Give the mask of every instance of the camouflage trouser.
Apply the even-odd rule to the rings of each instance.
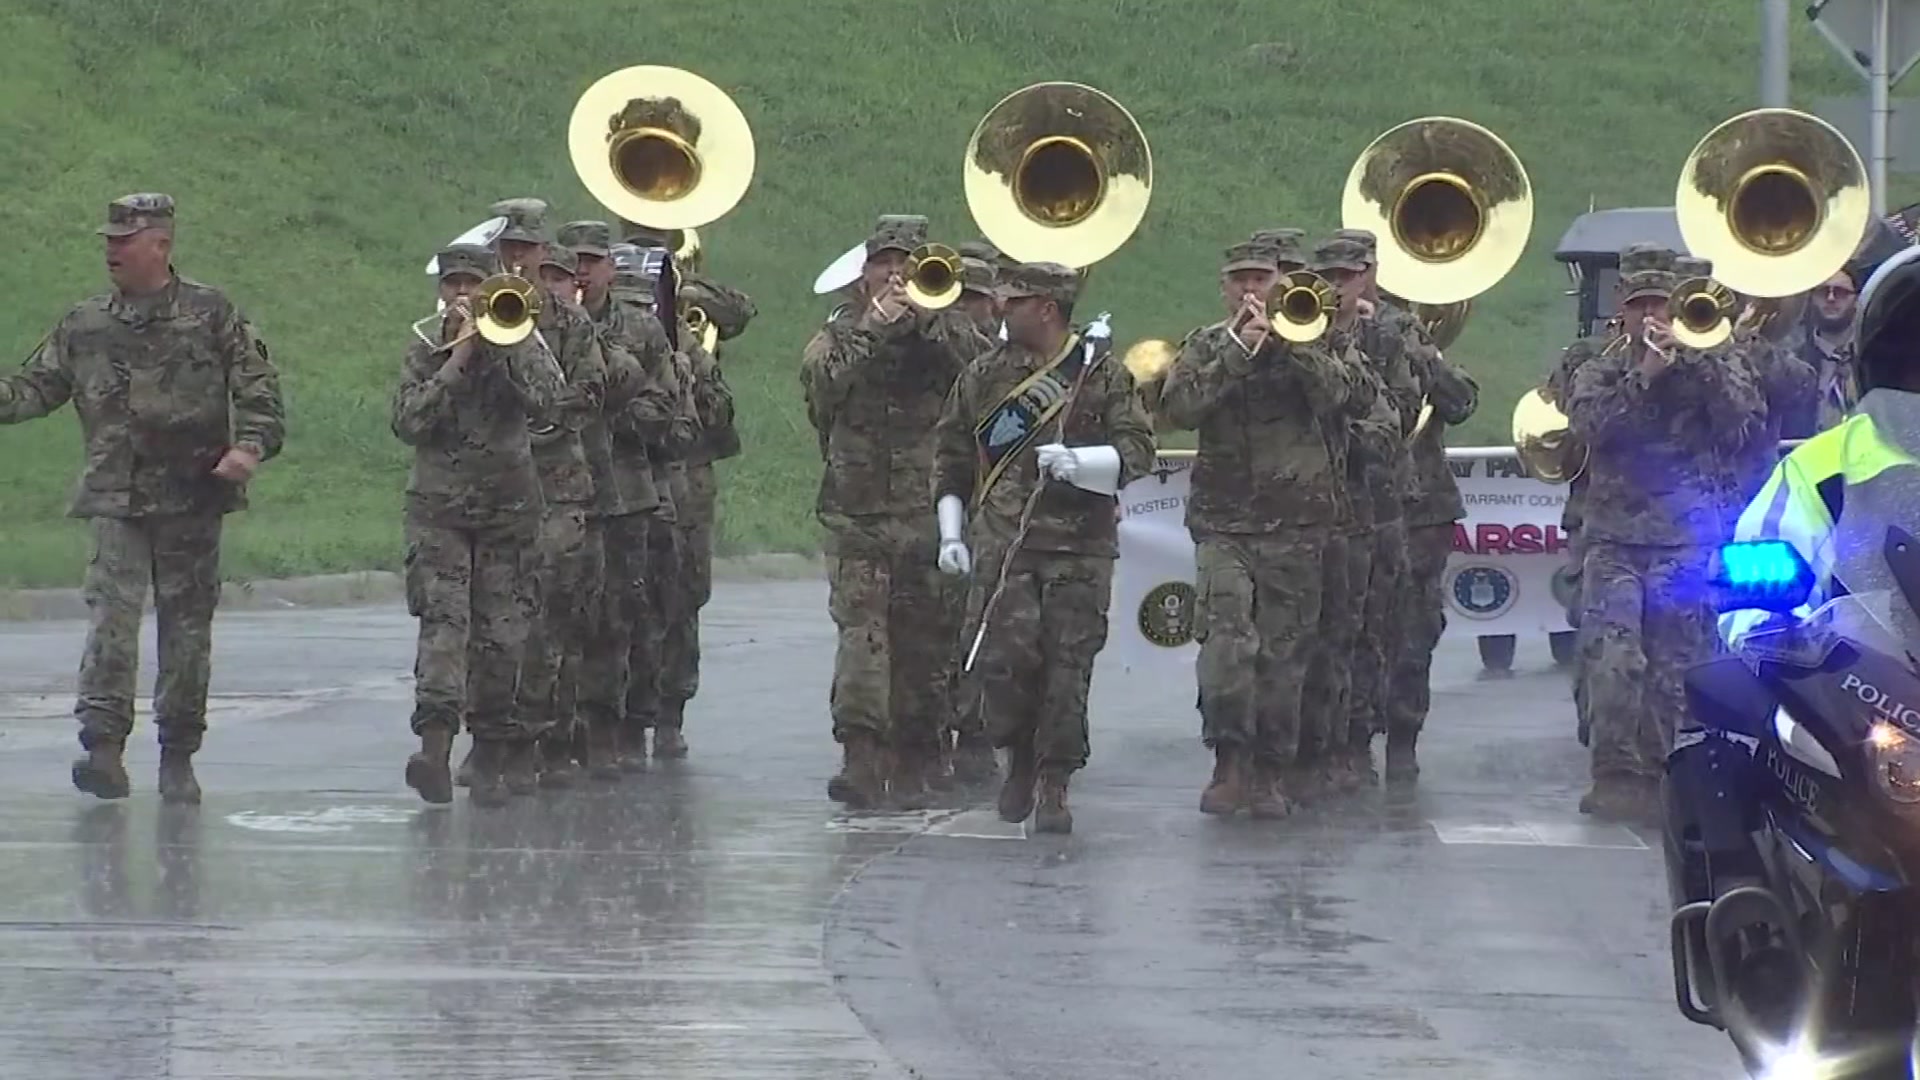
[[[643,628],[647,607],[649,513],[589,520],[588,526],[604,554],[604,586],[597,619],[582,656],[577,690],[580,719],[596,728],[616,726],[621,718],[630,678],[653,678],[651,669],[631,670],[634,637]]]
[[[1323,567],[1336,549],[1344,555],[1345,545],[1333,544],[1324,529],[1287,529],[1257,536],[1211,535],[1198,539],[1195,624],[1198,646],[1197,677],[1204,743],[1209,747],[1238,746],[1275,765],[1291,763],[1303,749],[1303,690],[1312,661],[1312,637],[1323,616]]]
[[[1310,627],[1297,723],[1299,733],[1293,760],[1305,763],[1319,759],[1330,746],[1345,745],[1351,690],[1352,652],[1360,629],[1363,603],[1360,589],[1369,576],[1372,548],[1360,534],[1339,528],[1325,533],[1318,563],[1305,576],[1315,577],[1319,585],[1315,621]]]
[[[517,702],[523,734],[538,739],[551,733],[570,738],[576,714],[578,682],[582,659],[601,612],[605,568],[601,532],[589,529],[584,506],[559,504],[548,507],[537,542],[539,614],[526,642]]]
[[[199,748],[203,734],[211,665],[211,627],[220,592],[218,569],[222,519],[219,515],[91,518],[93,548],[82,588],[91,619],[79,673],[76,711],[82,746],[125,741],[133,726],[141,622],[147,593],[153,592],[157,627],[157,675],[154,698],[155,724],[162,747],[192,752]]]
[[[916,518],[863,519],[856,527],[836,529],[829,537],[830,580],[829,609],[839,634],[829,701],[835,740],[843,742],[854,732],[870,733],[902,755],[932,758],[950,720],[949,671],[955,634],[947,595],[950,585],[937,568],[937,537],[932,522]]]
[[[666,626],[662,645],[660,695],[665,709],[661,723],[673,723],[682,717],[685,703],[697,695],[699,683],[699,620],[705,594],[710,592],[710,579],[703,582],[702,573],[710,573],[710,558],[701,559],[701,544],[710,540],[710,531],[686,524],[684,515],[675,527],[677,534],[671,554],[663,549],[659,554],[663,560],[672,558],[670,576],[675,592],[671,605],[672,621]]]
[[[1088,697],[1095,659],[1106,643],[1114,561],[1111,557],[1021,550],[1014,555],[1003,592],[991,615],[972,674],[987,733],[994,746],[1007,749],[1030,741],[1040,766],[1072,772],[1084,766],[1089,756]],[[984,543],[978,552],[968,603],[969,642],[996,582],[1004,552]]]
[[[1387,731],[1391,734],[1416,734],[1422,730],[1430,705],[1431,658],[1446,625],[1442,579],[1453,542],[1453,523],[1409,527],[1406,532],[1408,562],[1400,590],[1400,601],[1395,614],[1399,637],[1394,649],[1384,712]]]
[[[686,606],[683,613],[685,639],[681,673],[675,680],[675,701],[684,702],[697,694],[700,657],[699,634],[699,613],[711,599],[713,546],[717,515],[717,480],[713,464],[686,466],[686,495],[677,511],[685,549],[683,556]]]
[[[1709,549],[1701,547],[1654,547],[1616,544],[1596,539],[1586,542],[1582,576],[1583,609],[1578,639],[1593,727],[1590,734],[1593,778],[1631,776],[1659,778],[1685,708],[1683,676],[1689,667],[1712,657],[1716,646],[1714,612],[1706,580]]]
[[[680,661],[684,586],[682,531],[676,523],[654,516],[646,529],[644,556],[644,587],[629,650],[629,673],[624,704],[624,723],[627,728],[643,729],[655,726],[666,713],[661,704],[671,682],[673,666]]]
[[[1384,709],[1389,698],[1389,682],[1403,637],[1399,624],[1409,563],[1408,532],[1402,520],[1394,520],[1377,525],[1368,538],[1358,538],[1361,543],[1372,541],[1362,602],[1361,624],[1354,643],[1345,738],[1347,745],[1364,749],[1374,736],[1388,730]]]
[[[952,735],[969,740],[984,740],[986,736],[985,720],[978,685],[961,670],[972,644],[975,625],[968,617],[969,583],[968,578],[945,576],[942,583],[945,618],[956,634],[955,642],[947,657],[947,684],[949,699],[949,718],[948,729]]]
[[[514,706],[517,679],[527,640],[539,612],[537,522],[483,530],[455,529],[407,521],[405,573],[408,610],[420,620],[415,672],[415,704],[411,726],[416,735],[434,727],[457,731],[462,717],[476,739],[489,742],[525,738],[529,735],[516,721]]]

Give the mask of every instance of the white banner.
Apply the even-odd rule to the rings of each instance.
[[[1461,490],[1467,516],[1455,526],[1453,550],[1442,582],[1450,636],[1522,635],[1536,638],[1569,628],[1564,602],[1568,593],[1566,543],[1560,524],[1567,488],[1527,478],[1510,448],[1456,448],[1447,453]],[[1119,552],[1112,594],[1108,648],[1125,669],[1176,663],[1190,668],[1198,651],[1193,642],[1194,561],[1192,540],[1184,522],[1192,452],[1167,451],[1157,460],[1155,472],[1128,485],[1119,494]]]

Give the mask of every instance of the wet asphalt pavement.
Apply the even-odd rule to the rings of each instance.
[[[1376,791],[1278,823],[1206,820],[1194,809],[1209,763],[1197,740],[1191,679],[1103,670],[1095,683],[1093,763],[1074,785],[1075,835],[1027,838],[983,809],[844,816],[823,795],[838,758],[825,715],[833,639],[820,583],[721,585],[706,618],[703,691],[688,713],[692,757],[613,786],[540,796],[494,812],[425,807],[402,785],[414,623],[398,608],[222,615],[200,808],[161,808],[152,790],[156,753],[144,710],[130,754],[135,796],[106,804],[70,790],[72,679],[83,628],[75,623],[0,624],[0,1077],[120,1080],[667,1077],[951,1080],[1265,1077],[1604,1078],[1741,1076],[1723,1037],[1684,1022],[1672,1006],[1658,837],[1591,825],[1572,808],[1585,782],[1564,677],[1545,668],[1545,643],[1522,643],[1518,678],[1481,682],[1471,639],[1443,645],[1420,790],[1404,800]]]

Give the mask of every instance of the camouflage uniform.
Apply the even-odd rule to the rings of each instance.
[[[560,409],[568,390],[558,363],[536,337],[503,349],[476,339],[474,354],[464,372],[447,368],[445,354],[416,341],[409,350],[392,406],[392,431],[416,452],[407,491],[405,576],[408,610],[420,620],[412,729],[422,737],[422,750],[409,764],[407,780],[431,802],[452,798],[445,754],[463,716],[476,741],[473,796],[477,803],[504,799],[505,744],[533,737],[514,712],[515,681],[531,626],[539,614],[536,547],[545,505],[528,429]],[[459,245],[439,252],[441,274],[489,275],[496,262],[485,249]]]
[[[1271,334],[1251,358],[1223,321],[1188,334],[1163,383],[1162,412],[1175,427],[1198,430],[1199,441],[1185,521],[1196,542],[1199,706],[1205,743],[1216,752],[1214,776],[1201,800],[1203,812],[1231,814],[1244,804],[1260,815],[1282,815],[1288,811],[1281,774],[1294,762],[1302,741],[1302,695],[1323,602],[1323,571],[1331,534],[1343,518],[1343,477],[1328,432],[1373,404],[1359,369],[1341,340],[1294,346]],[[1228,268],[1273,257],[1249,243],[1228,250]]]
[[[864,311],[841,308],[807,344],[800,379],[825,466],[816,503],[831,562],[829,607],[840,634],[830,699],[835,739],[844,745],[847,765],[828,790],[834,799],[866,806],[879,796],[873,755],[882,747],[891,752],[893,796],[905,804],[923,798],[927,781],[940,764],[942,740],[950,718],[949,662],[955,637],[950,585],[936,567],[937,531],[927,493],[934,448],[927,438],[961,369],[989,343],[960,310],[914,311],[891,325],[878,324]],[[867,243],[869,257],[884,250],[910,251],[925,240],[926,220],[915,216],[882,217]]]
[[[666,441],[680,402],[667,336],[649,310],[608,296],[587,313],[596,328],[608,372],[603,414],[583,431],[595,482],[595,502],[587,525],[599,534],[605,570],[601,602],[581,660],[578,697],[585,738],[574,738],[575,751],[591,772],[603,779],[618,776],[619,733],[630,681],[655,679],[652,669],[631,670],[635,635],[644,631],[649,605],[647,593],[650,525],[662,501],[647,448]],[[610,258],[612,228],[604,222],[578,221],[562,226],[557,239],[577,255]]]
[[[603,444],[607,434],[601,424],[607,372],[596,329],[583,311],[550,292],[543,292],[535,333],[558,362],[567,386],[554,411],[529,432],[545,506],[537,538],[539,615],[526,642],[516,704],[520,712],[519,741],[534,742],[550,736],[571,739],[580,662],[600,611],[605,563],[599,532],[590,532],[586,523],[596,499],[587,435]],[[529,198],[496,202],[491,212],[508,217],[508,224],[496,239],[549,243],[544,203]],[[536,762],[521,748],[510,757],[509,782],[518,793],[531,790]]]
[[[107,798],[127,794],[118,752],[132,729],[140,627],[146,592],[153,590],[159,645],[154,718],[164,757],[184,763],[201,745],[211,664],[211,623],[219,597],[218,552],[224,514],[247,507],[246,489],[212,473],[230,447],[251,450],[264,462],[280,452],[285,427],[277,372],[254,328],[219,289],[176,276],[157,295],[134,297],[115,292],[86,300],[69,311],[14,376],[0,379],[0,423],[15,423],[47,415],[72,400],[81,425],[87,461],[69,514],[90,520],[94,546],[82,589],[91,615],[75,706],[82,746],[112,758],[113,781],[81,788]],[[129,235],[148,228],[171,229],[175,203],[166,195],[141,193],[112,202],[101,235]]]
[[[1566,408],[1573,434],[1590,448],[1585,516],[1580,633],[1586,703],[1591,715],[1593,789],[1582,802],[1582,811],[1627,817],[1657,804],[1657,785],[1684,703],[1682,680],[1686,668],[1708,657],[1714,648],[1713,613],[1705,579],[1709,555],[1730,533],[1746,498],[1742,489],[1759,460],[1773,461],[1766,374],[1735,346],[1702,351],[1677,346],[1672,364],[1652,376],[1644,375],[1635,343],[1623,336],[1577,366]],[[1622,303],[1636,296],[1670,293],[1674,277],[1668,270],[1633,270],[1622,278]]]
[[[1032,813],[1036,779],[1043,813],[1037,828],[1071,828],[1064,797],[1071,774],[1085,765],[1089,752],[1087,699],[1094,663],[1107,638],[1111,582],[1118,538],[1115,497],[1042,478],[1037,452],[1024,445],[1002,457],[999,477],[984,474],[977,426],[1019,387],[1054,362],[1011,340],[999,343],[968,365],[948,396],[935,429],[932,502],[951,495],[970,507],[968,528],[974,566],[967,621],[986,628],[973,670],[990,739],[1009,752],[1009,772],[999,805],[1002,818],[1018,821]],[[1071,411],[1023,434],[1041,446],[1049,437],[1069,447],[1111,446],[1118,456],[1117,487],[1150,472],[1156,455],[1151,427],[1125,366],[1101,347],[1068,387],[1052,376],[1031,384],[1070,397]],[[1056,263],[1022,264],[1004,276],[1001,291],[1008,302],[1033,297],[1052,299],[1069,318],[1080,285],[1076,273]],[[1012,547],[1030,497],[1043,482],[1033,506],[1027,535],[1017,550]],[[990,615],[984,608],[1004,571],[1005,588]]]

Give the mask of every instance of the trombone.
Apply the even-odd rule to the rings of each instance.
[[[524,278],[512,273],[498,273],[484,280],[473,295],[456,301],[454,306],[470,315],[469,326],[455,340],[442,343],[428,336],[424,328],[427,323],[437,321],[444,325],[446,314],[444,309],[413,323],[413,331],[418,338],[436,352],[450,349],[475,336],[497,346],[510,346],[525,340],[533,334],[541,305],[538,288]]]
[[[1734,293],[1723,284],[1709,277],[1688,278],[1677,286],[1669,299],[1667,310],[1672,335],[1679,344],[1696,349],[1709,349],[1720,345],[1732,337],[1739,302]]]

